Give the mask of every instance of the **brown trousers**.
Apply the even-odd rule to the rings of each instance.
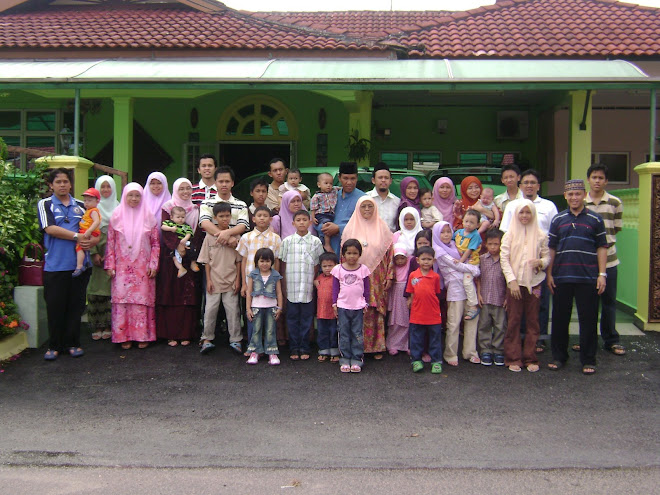
[[[513,365],[524,366],[531,364],[538,364],[536,349],[540,331],[538,316],[539,312],[541,284],[534,287],[531,294],[525,287],[520,287],[521,299],[516,299],[512,297],[510,292],[507,288],[506,307],[508,322],[504,340],[505,366]],[[526,316],[526,334],[524,344],[521,347],[520,327],[523,311]],[[533,293],[538,292],[538,297]]]

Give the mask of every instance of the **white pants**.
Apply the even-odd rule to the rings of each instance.
[[[472,357],[478,357],[476,346],[476,338],[477,334],[478,318],[470,320],[464,320],[464,315],[466,307],[466,300],[460,301],[448,301],[448,305],[445,348],[443,356],[445,361],[450,362],[456,362],[458,359],[458,345],[461,321],[464,323],[463,332],[463,345],[462,358],[468,360]]]
[[[478,300],[476,292],[475,284],[473,275],[469,273],[464,273],[463,278],[463,283],[464,289],[466,293],[468,306],[472,306],[473,307],[478,305]]]

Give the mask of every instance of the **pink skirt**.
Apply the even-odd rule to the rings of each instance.
[[[126,304],[112,303],[112,343],[121,343],[133,341],[138,342],[150,342],[156,340],[156,326],[155,307],[136,304]]]

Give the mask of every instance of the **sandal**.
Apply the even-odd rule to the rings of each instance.
[[[330,361],[331,363],[335,363],[339,362],[339,356],[332,356],[330,357]]]
[[[619,344],[614,344],[604,349],[608,351],[615,355],[621,356],[626,354],[626,350],[624,346]]]
[[[73,357],[80,357],[84,355],[84,352],[82,348],[78,347],[72,347],[68,349],[69,354]]]
[[[296,361],[300,359],[300,356],[297,354],[291,354],[290,357],[291,360]]]
[[[325,362],[329,360],[329,356],[325,355],[318,355],[317,361],[318,360],[320,362]]]
[[[44,355],[44,359],[48,361],[52,361],[56,360],[59,354],[58,351],[54,350],[48,349],[46,353]]]
[[[545,347],[541,345],[537,345],[535,350],[536,354],[540,354],[544,352],[545,351]]]
[[[96,331],[91,334],[92,339],[96,341],[100,340],[102,337],[102,332],[100,331]]]
[[[169,340],[168,342],[168,346],[172,347],[176,347],[178,344],[179,343],[175,340]]]
[[[477,364],[481,363],[481,359],[480,358],[476,356],[471,356],[469,360],[470,363]]]
[[[580,346],[579,344],[576,344],[572,345],[571,349],[576,352],[579,352],[580,350]]]
[[[596,373],[596,366],[594,365],[584,365],[582,368],[582,373],[585,375],[592,375]]]
[[[361,366],[357,365],[353,365],[349,367],[351,368],[350,369],[351,373],[360,373],[362,369]]]
[[[472,309],[468,310],[464,318],[467,321],[475,319],[479,314],[481,309],[477,308],[476,309]]]
[[[309,354],[302,353],[300,356],[300,360],[309,360],[310,356]]]
[[[131,348],[132,346],[132,342],[125,342],[121,344],[121,347],[123,350],[127,350]]]
[[[424,365],[422,361],[413,361],[412,364],[412,371],[415,373],[421,372],[424,368]]]
[[[383,358],[383,354],[381,353],[377,353],[373,355],[374,360],[382,360]]]
[[[190,341],[186,340],[182,340],[180,344],[182,345],[180,346],[186,346],[190,345]]]
[[[540,368],[539,365],[535,364],[528,364],[526,367],[527,371],[530,372],[535,373],[533,372],[538,372]]]
[[[348,365],[345,364],[340,366],[340,371],[343,373],[350,373],[351,371],[351,367]]]
[[[103,331],[101,335],[101,338],[104,340],[110,339],[111,335],[112,337],[112,332],[110,331]]]
[[[138,348],[140,349],[144,349],[148,347],[149,343],[147,342],[139,342],[138,344]]]
[[[232,352],[239,356],[244,353],[243,352],[242,346],[241,342],[231,342],[229,345]]]
[[[521,367],[518,365],[509,365],[508,369],[513,372],[519,372],[521,371]]]
[[[458,361],[447,361],[447,364],[450,366],[454,367],[458,367],[459,364]]]
[[[564,367],[565,363],[561,361],[557,360],[553,361],[547,365],[549,369],[553,371],[557,371]]]

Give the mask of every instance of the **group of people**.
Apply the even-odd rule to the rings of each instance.
[[[270,160],[268,177],[254,179],[250,185],[251,205],[233,196],[234,172],[229,166],[217,166],[213,155],[203,155],[198,162],[199,183],[194,185],[185,177],[175,180],[170,194],[167,179],[160,171],[150,174],[144,186],[128,183],[118,200],[113,177],[102,175],[84,195],[84,203],[72,197],[69,170],[53,169],[48,178],[53,194],[38,205],[46,252],[44,283],[51,339],[44,359],[55,360],[64,351],[77,358],[85,353],[80,346],[80,321],[86,302],[93,340],[108,339],[126,349],[163,339],[172,347],[199,342],[202,355],[213,351],[220,320],[226,322],[230,348],[254,366],[264,354],[271,365],[280,364],[279,353],[285,344],[292,360],[310,360],[314,327],[319,361],[338,362],[341,372],[361,372],[366,353],[378,361],[386,354],[409,353],[413,372],[420,372],[429,361],[432,373],[441,373],[443,364],[459,366],[459,336],[463,328],[462,358],[472,363],[507,366],[510,371],[539,371],[540,335],[547,334],[549,299],[553,294],[552,359],[548,369],[559,370],[568,359],[568,326],[575,297],[580,327],[579,355],[585,375],[596,372],[598,304],[602,303],[601,332],[605,348],[617,355],[626,354],[615,328],[616,280],[616,232],[621,229],[622,202],[606,192],[607,166],[594,164],[588,170],[589,195],[582,180],[569,180],[565,186],[566,210],[559,213],[553,203],[538,196],[542,179],[534,169],[521,172],[515,164],[503,165],[501,179],[508,190],[497,196],[476,177],[467,177],[460,183],[461,199],[456,198],[454,183],[446,176],[437,180],[430,191],[422,189],[412,176],[401,181],[400,199],[390,191],[392,180],[387,164],[377,163],[372,172],[373,191],[357,190],[357,164],[346,162],[339,165],[339,187],[333,185],[333,177],[321,172],[313,197],[297,170],[288,170],[283,159]]]

